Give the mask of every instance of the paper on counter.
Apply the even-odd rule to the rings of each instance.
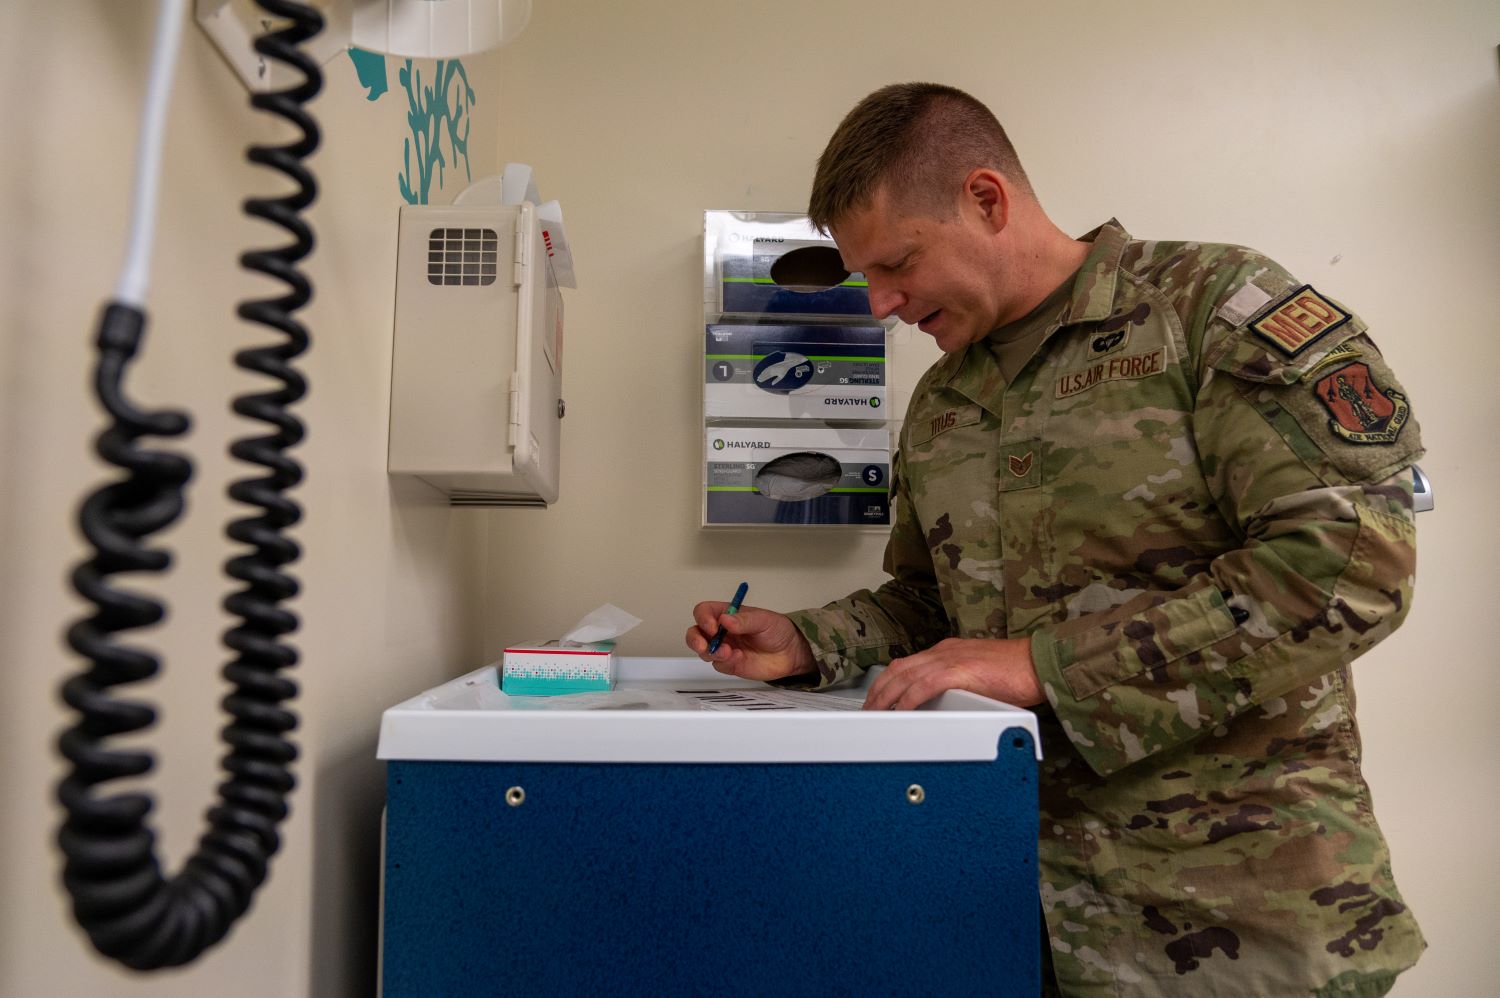
[[[511,697],[507,705],[514,710],[550,710],[625,711],[642,710],[709,711],[857,711],[863,707],[863,699],[830,693],[780,690],[771,688],[744,687],[667,690],[626,687],[607,692],[576,693],[563,697]]]
[[[864,700],[827,693],[802,691],[735,687],[731,688],[706,690],[678,690],[673,692],[694,701],[701,710],[718,711],[806,710],[823,711],[862,710]]]

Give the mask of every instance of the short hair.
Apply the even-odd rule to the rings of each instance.
[[[808,212],[812,224],[824,234],[854,211],[869,206],[878,188],[885,184],[894,206],[939,217],[950,217],[957,202],[957,187],[973,169],[990,166],[1030,195],[1033,191],[1014,148],[1000,123],[985,105],[961,90],[940,84],[915,82],[888,85],[868,95],[845,116],[818,160]]]

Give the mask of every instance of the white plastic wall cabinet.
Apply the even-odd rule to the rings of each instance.
[[[388,472],[417,476],[445,493],[453,505],[543,506],[558,499],[561,400],[562,306],[533,204],[513,205],[403,206],[399,223]]]

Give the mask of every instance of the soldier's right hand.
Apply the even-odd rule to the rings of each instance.
[[[745,605],[734,615],[725,613],[729,603],[722,601],[703,601],[693,608],[695,626],[688,629],[685,637],[688,648],[703,661],[710,662],[717,671],[741,678],[761,681],[817,672],[810,646],[788,617],[777,612]],[[707,647],[722,625],[726,634],[716,651],[710,655]]]

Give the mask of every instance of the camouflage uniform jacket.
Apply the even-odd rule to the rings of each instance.
[[[1036,354],[1008,385],[985,342],[940,359],[920,380],[902,429],[892,485],[897,511],[885,558],[888,583],[791,617],[814,648],[823,686],[949,638],[1029,637],[1048,703],[1038,708],[1045,758],[1040,770],[1040,894],[1059,986],[1064,995],[1285,996],[1315,994],[1381,995],[1426,945],[1394,882],[1361,767],[1349,663],[1396,627],[1410,607],[1415,561],[1410,465],[1422,450],[1407,400],[1357,318],[1255,252],[1235,246],[1133,240],[1114,221],[1100,228],[1068,299]]]

